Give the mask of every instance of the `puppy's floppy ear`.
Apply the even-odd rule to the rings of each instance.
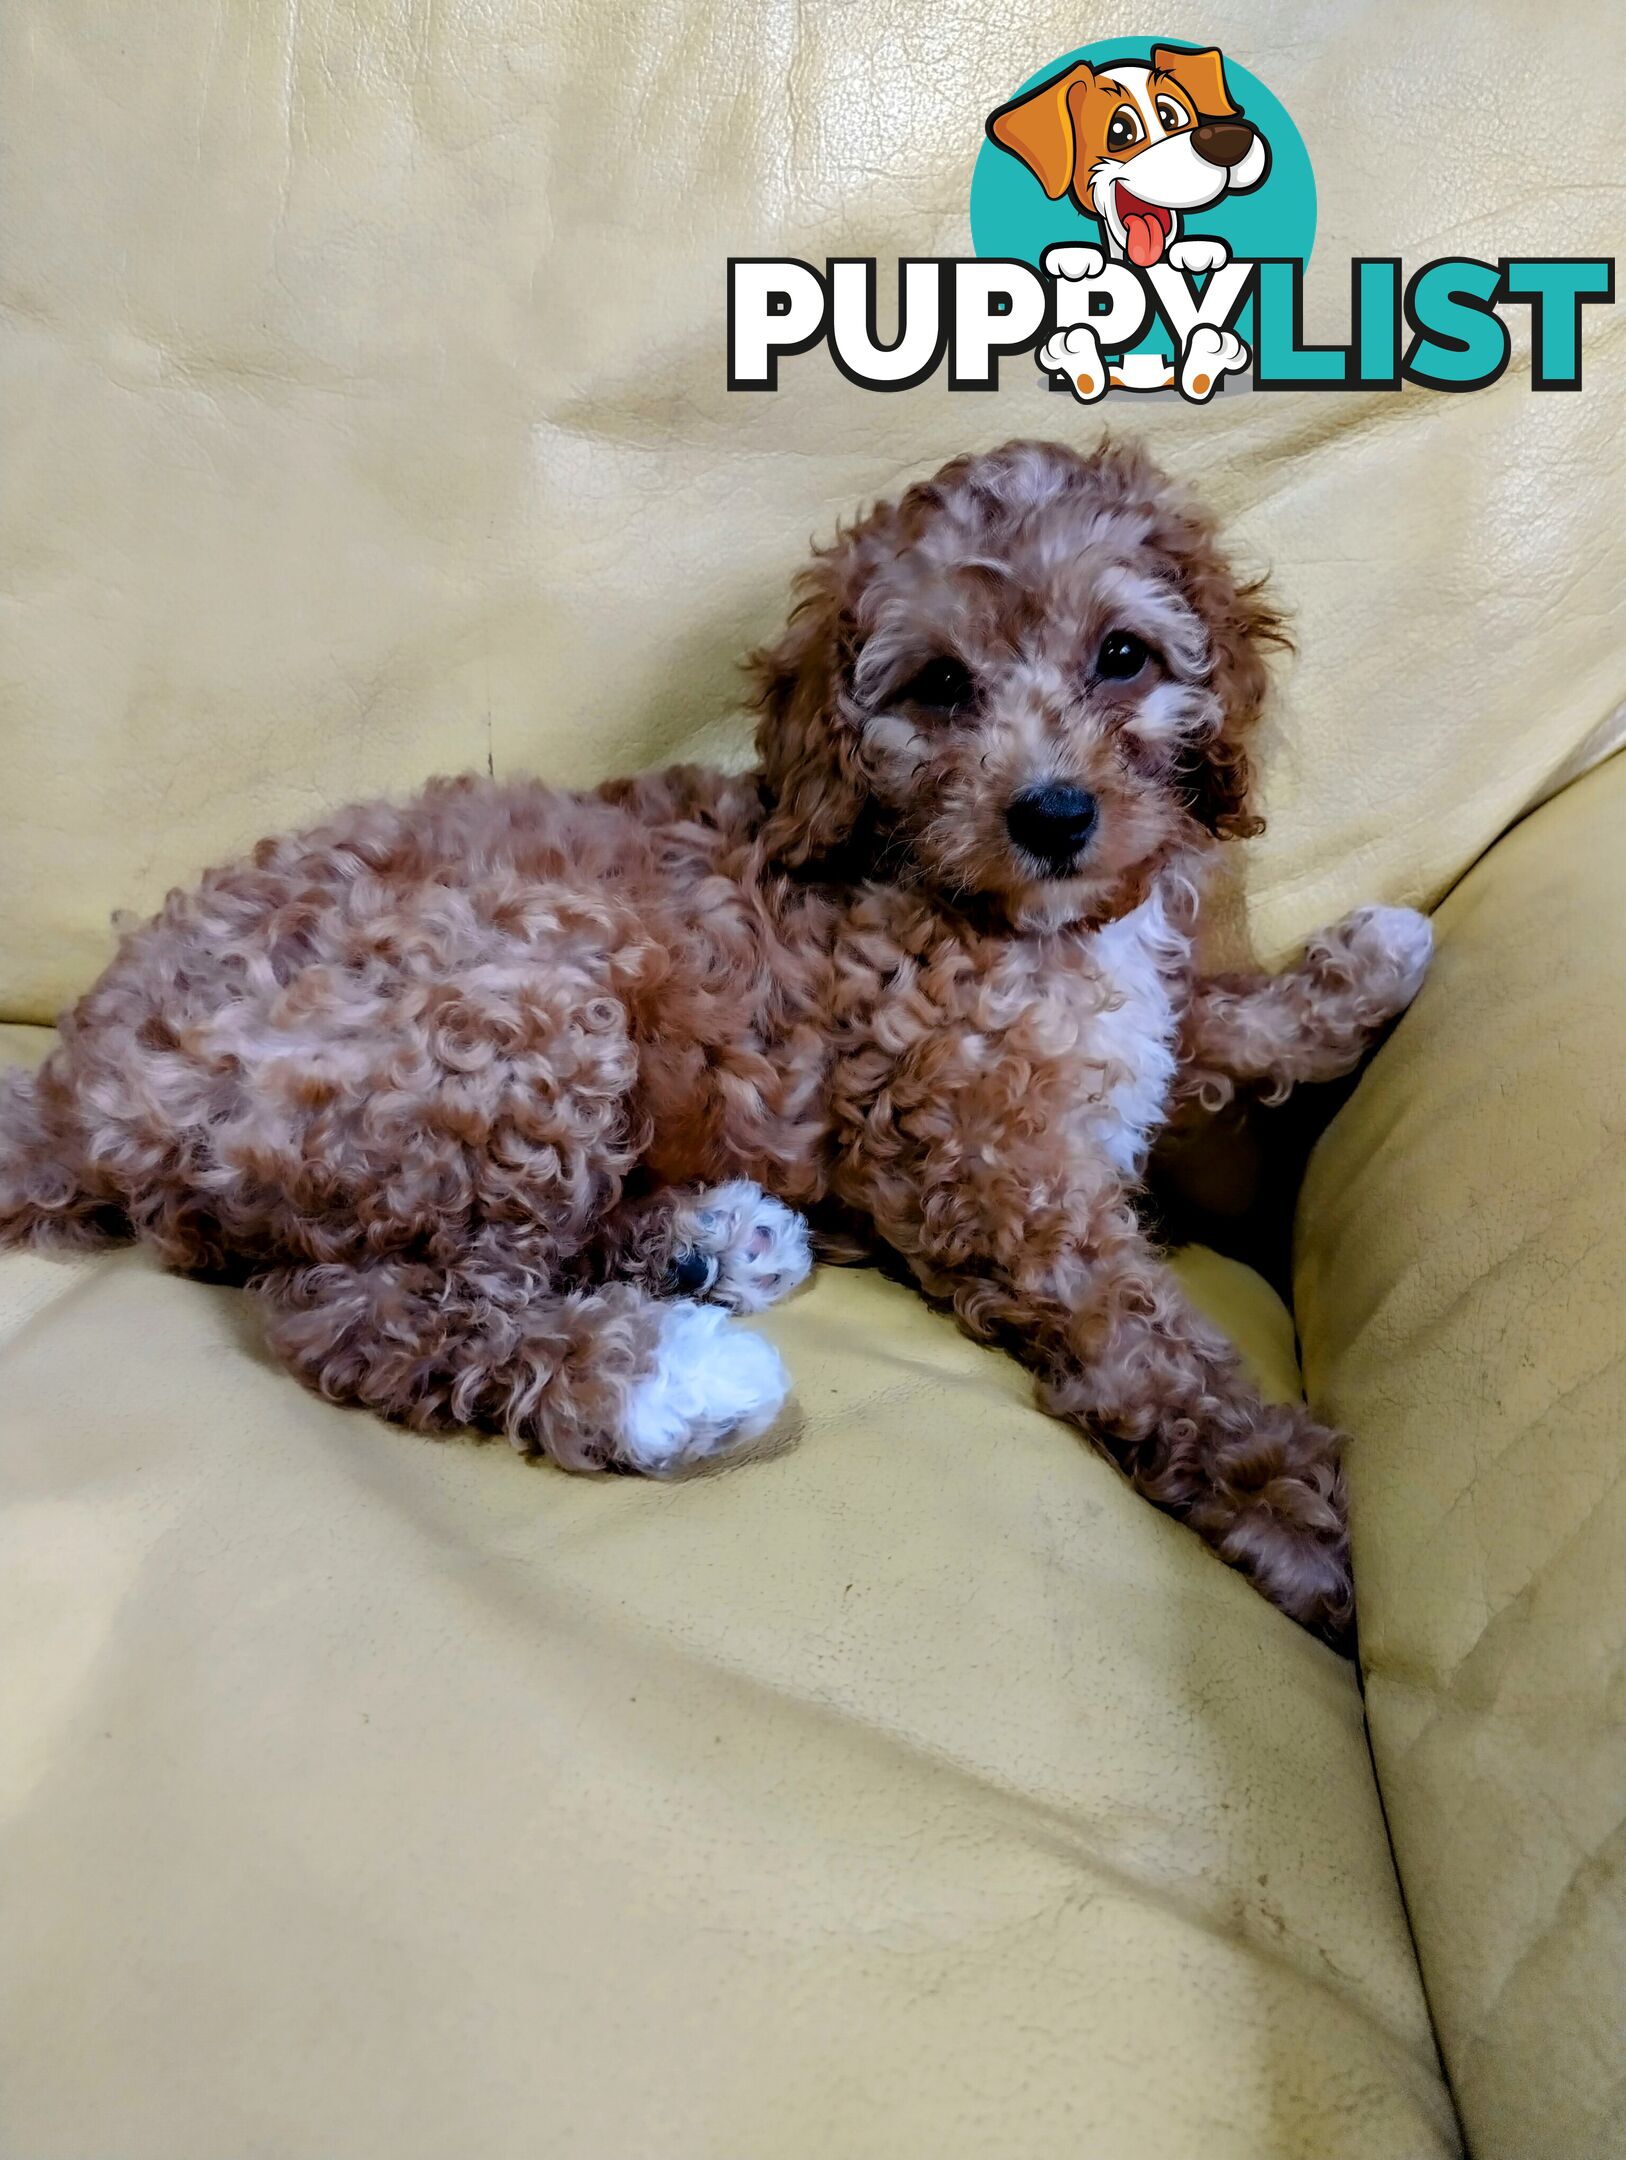
[[[1269,599],[1263,578],[1239,585],[1209,536],[1187,566],[1186,586],[1209,626],[1213,659],[1210,681],[1220,709],[1216,731],[1192,747],[1186,772],[1192,812],[1204,826],[1221,838],[1248,838],[1264,831],[1264,820],[1248,807],[1253,777],[1245,743],[1261,713],[1269,685],[1267,650],[1293,647],[1284,619]]]
[[[1246,744],[1261,713],[1269,687],[1268,654],[1274,649],[1293,649],[1284,619],[1269,597],[1263,579],[1240,583],[1221,549],[1209,514],[1165,477],[1136,448],[1103,447],[1102,464],[1115,475],[1123,500],[1144,515],[1146,544],[1163,558],[1167,571],[1204,624],[1209,640],[1208,682],[1216,704],[1212,726],[1193,742],[1182,761],[1181,774],[1192,815],[1218,838],[1249,838],[1264,829],[1264,821],[1248,807],[1252,777]]]
[[[1222,52],[1216,48],[1190,51],[1164,46],[1154,46],[1150,62],[1154,70],[1171,75],[1190,99],[1200,119],[1226,119],[1240,111],[1230,97],[1224,73]]]
[[[1080,63],[990,114],[985,127],[990,139],[1022,161],[1035,174],[1049,199],[1059,200],[1073,182],[1077,159],[1073,95],[1094,80],[1094,70],[1088,63]]]
[[[855,628],[843,602],[843,542],[833,548],[820,551],[796,581],[797,600],[782,638],[750,655],[746,664],[759,717],[755,742],[771,799],[761,839],[768,857],[796,868],[839,852],[859,825],[867,791],[859,763],[860,731],[850,694]]]

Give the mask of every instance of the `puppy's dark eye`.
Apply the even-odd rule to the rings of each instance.
[[[1114,631],[1104,639],[1096,659],[1096,673],[1101,679],[1127,681],[1137,676],[1152,656],[1148,645],[1132,632]]]
[[[976,691],[973,677],[963,663],[946,654],[928,662],[911,677],[898,694],[899,701],[915,704],[931,711],[948,714],[962,710],[974,702]]]

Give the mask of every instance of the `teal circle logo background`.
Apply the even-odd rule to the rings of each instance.
[[[1263,184],[1249,194],[1226,195],[1208,209],[1190,212],[1186,233],[1223,239],[1235,258],[1294,257],[1307,264],[1316,228],[1316,191],[1309,156],[1295,124],[1267,86],[1221,48],[1225,73],[1232,97],[1270,145],[1271,167]],[[1039,266],[1045,248],[1064,243],[1104,246],[1098,220],[1078,209],[1069,196],[1051,203],[1039,182],[1020,160],[985,137],[973,171],[970,201],[972,244],[977,257],[1011,257]],[[1099,67],[1110,61],[1149,63],[1153,46],[1190,41],[1146,38],[1101,40],[1060,56],[996,101],[1001,106],[1083,61]]]

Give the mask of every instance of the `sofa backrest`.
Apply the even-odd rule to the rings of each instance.
[[[1626,337],[1613,307],[1589,312],[1582,394],[1532,394],[1526,328],[1503,380],[1474,394],[1228,395],[1199,411],[1170,396],[1087,409],[1048,391],[1028,357],[1006,363],[997,395],[857,391],[818,351],[786,363],[777,395],[729,393],[724,358],[726,257],[969,253],[968,179],[988,112],[1056,54],[1119,33],[1209,42],[1211,15],[1039,0],[1012,14],[975,0],[766,1],[554,0],[285,10],[244,0],[109,10],[97,0],[17,0],[5,11],[3,400],[8,438],[0,549],[9,631],[0,724],[0,1017],[47,1017],[92,976],[109,947],[112,910],[151,908],[169,884],[267,831],[446,768],[535,769],[574,784],[690,749],[740,757],[737,656],[773,628],[810,534],[955,452],[1018,433],[1136,431],[1223,510],[1243,557],[1272,571],[1298,629],[1265,755],[1268,834],[1232,864],[1237,934],[1269,959],[1360,896],[1431,901],[1520,810],[1619,740],[1626,681]],[[1330,13],[1243,0],[1224,12],[1225,47],[1287,104],[1315,160],[1321,213],[1306,332],[1344,335],[1347,257],[1608,253],[1617,239],[1623,15],[1604,0],[1553,10],[1358,4]]]

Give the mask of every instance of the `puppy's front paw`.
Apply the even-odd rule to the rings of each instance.
[[[764,1338],[732,1324],[719,1308],[680,1301],[663,1308],[653,1364],[632,1388],[624,1409],[617,1453],[627,1467],[660,1476],[742,1445],[766,1432],[779,1412],[788,1391],[788,1378],[778,1352]]]
[[[741,1312],[758,1312],[796,1288],[808,1277],[812,1262],[810,1234],[805,1219],[749,1181],[736,1180],[703,1192],[679,1213],[675,1226],[678,1248],[673,1274],[679,1290]]]
[[[1105,256],[1101,250],[1082,244],[1062,244],[1044,250],[1041,260],[1042,270],[1054,279],[1071,281],[1094,279],[1102,274],[1105,264]]]
[[[1224,266],[1230,259],[1228,246],[1222,240],[1212,237],[1192,237],[1177,241],[1168,248],[1166,258],[1173,267],[1184,273],[1196,275],[1207,274]]]
[[[1428,918],[1409,908],[1373,904],[1358,908],[1322,934],[1312,945],[1309,955],[1318,972],[1354,990],[1375,1022],[1385,1021],[1404,1011],[1415,997],[1427,973],[1433,949],[1433,932]]]

